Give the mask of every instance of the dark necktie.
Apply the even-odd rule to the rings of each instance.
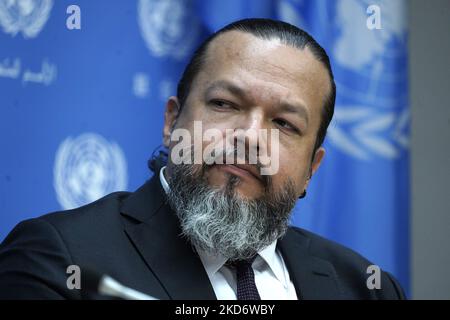
[[[236,268],[237,280],[237,299],[240,300],[261,300],[261,299],[256,286],[254,274],[252,267],[252,264],[256,257],[256,256],[248,260],[241,260],[233,262],[232,265]]]

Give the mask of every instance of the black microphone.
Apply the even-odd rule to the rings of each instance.
[[[150,158],[147,163],[149,169],[153,172],[157,174],[161,168],[167,164],[168,160],[168,150],[160,146],[158,146],[158,147],[154,149]],[[158,155],[156,155],[156,152],[158,152]]]
[[[158,299],[135,290],[125,286],[120,283],[109,276],[105,274],[101,274],[91,269],[87,268],[82,268],[81,277],[81,287],[85,293],[90,292],[96,293],[112,297],[119,298],[127,300],[158,300]]]

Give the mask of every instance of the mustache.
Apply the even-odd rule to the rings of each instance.
[[[258,156],[250,159],[249,151],[247,147],[244,152],[235,145],[227,148],[221,148],[220,153],[215,149],[206,157],[203,160],[201,164],[200,171],[194,170],[194,173],[199,174],[203,178],[210,169],[219,164],[228,164],[226,160],[232,159],[232,164],[245,164],[250,166],[254,166],[257,172],[261,172],[264,167]],[[190,163],[195,163],[194,144],[191,144],[181,149],[181,152],[184,156],[184,161],[190,160]],[[273,179],[271,175],[261,175],[260,173],[259,177],[266,192],[271,192],[272,184]],[[250,163],[250,160],[256,160],[256,163]]]
[[[203,177],[207,171],[211,169],[218,164],[221,164],[225,162],[218,160],[229,159],[231,156],[234,164],[244,164],[252,166],[256,169],[256,172],[261,172],[263,165],[259,159],[259,158],[256,159],[256,163],[253,164],[249,163],[249,154],[247,150],[243,153],[236,147],[232,147],[227,149],[223,149],[222,152],[217,155],[214,155],[210,158],[205,160],[202,164],[201,171]],[[272,186],[272,176],[268,175],[261,175],[261,173],[258,177],[266,190],[269,191]],[[244,163],[238,162],[239,159],[244,160]]]
[[[266,166],[261,162],[260,156],[254,154],[250,155],[250,151],[249,148],[244,148],[244,153],[237,145],[233,145],[223,148],[217,152],[217,149],[213,149],[210,153],[202,155],[202,162],[212,165],[213,164],[245,164],[254,165],[259,171]],[[195,148],[194,144],[189,144],[191,145],[186,146],[179,150],[181,154],[181,163],[194,163],[199,164],[195,162]],[[231,159],[231,163],[227,163]]]

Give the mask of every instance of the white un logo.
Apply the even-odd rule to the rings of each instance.
[[[402,156],[409,147],[409,133],[408,80],[405,61],[407,61],[407,36],[406,1],[376,1],[380,5],[382,18],[382,29],[367,29],[368,14],[366,10],[372,1],[340,0],[336,3],[336,15],[332,17],[332,25],[337,27],[335,31],[336,40],[330,51],[339,95],[333,121],[328,130],[330,143],[347,155],[360,160],[369,161],[373,159],[393,160]]]
[[[192,1],[180,0],[138,0],[138,21],[142,35],[150,52],[157,57],[170,56],[176,59],[183,59],[188,55],[196,44],[200,33],[200,23],[191,10]]]
[[[14,37],[17,33],[22,32],[24,38],[32,38],[37,36],[44,26],[48,19],[53,5],[53,0],[0,0],[0,25],[3,29],[5,33],[10,34]]]
[[[86,133],[75,138],[69,137],[62,142],[57,150],[54,169],[54,186],[58,201],[64,209],[71,209],[91,202],[109,193],[120,190],[125,190],[127,186],[127,169],[126,160],[122,151],[118,145],[113,142],[109,142],[99,135],[92,133]]]

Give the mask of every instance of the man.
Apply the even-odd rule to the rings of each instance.
[[[297,199],[304,197],[309,181],[319,167],[325,153],[322,144],[334,110],[335,86],[329,60],[324,50],[305,32],[283,22],[261,19],[249,19],[232,23],[213,35],[197,50],[179,82],[177,96],[167,100],[162,141],[169,151],[168,163],[135,193],[121,192],[114,193],[81,208],[52,214],[20,223],[7,237],[0,248],[0,298],[76,299],[94,297],[84,289],[68,289],[66,268],[72,265],[86,267],[111,276],[128,286],[160,299],[403,299],[404,295],[396,280],[386,272],[381,272],[379,287],[368,287],[367,267],[372,264],[353,251],[304,230],[288,226],[289,217]],[[203,134],[211,128],[219,132],[213,144],[217,148],[211,154],[215,160],[229,156],[244,157],[245,163],[208,161],[203,157],[200,162],[179,161],[193,159],[191,151],[199,147],[198,140],[184,146],[181,153],[172,152],[179,146],[174,136],[181,132],[194,135],[199,123]],[[260,157],[254,165],[248,161],[253,151],[258,155],[271,152],[271,162],[277,162],[275,171],[268,175],[262,174],[263,165]],[[263,139],[254,144],[241,132],[269,130],[276,132],[275,139]],[[237,151],[237,144],[243,141],[248,150],[243,154]],[[200,147],[207,147],[212,139],[201,139]]]

